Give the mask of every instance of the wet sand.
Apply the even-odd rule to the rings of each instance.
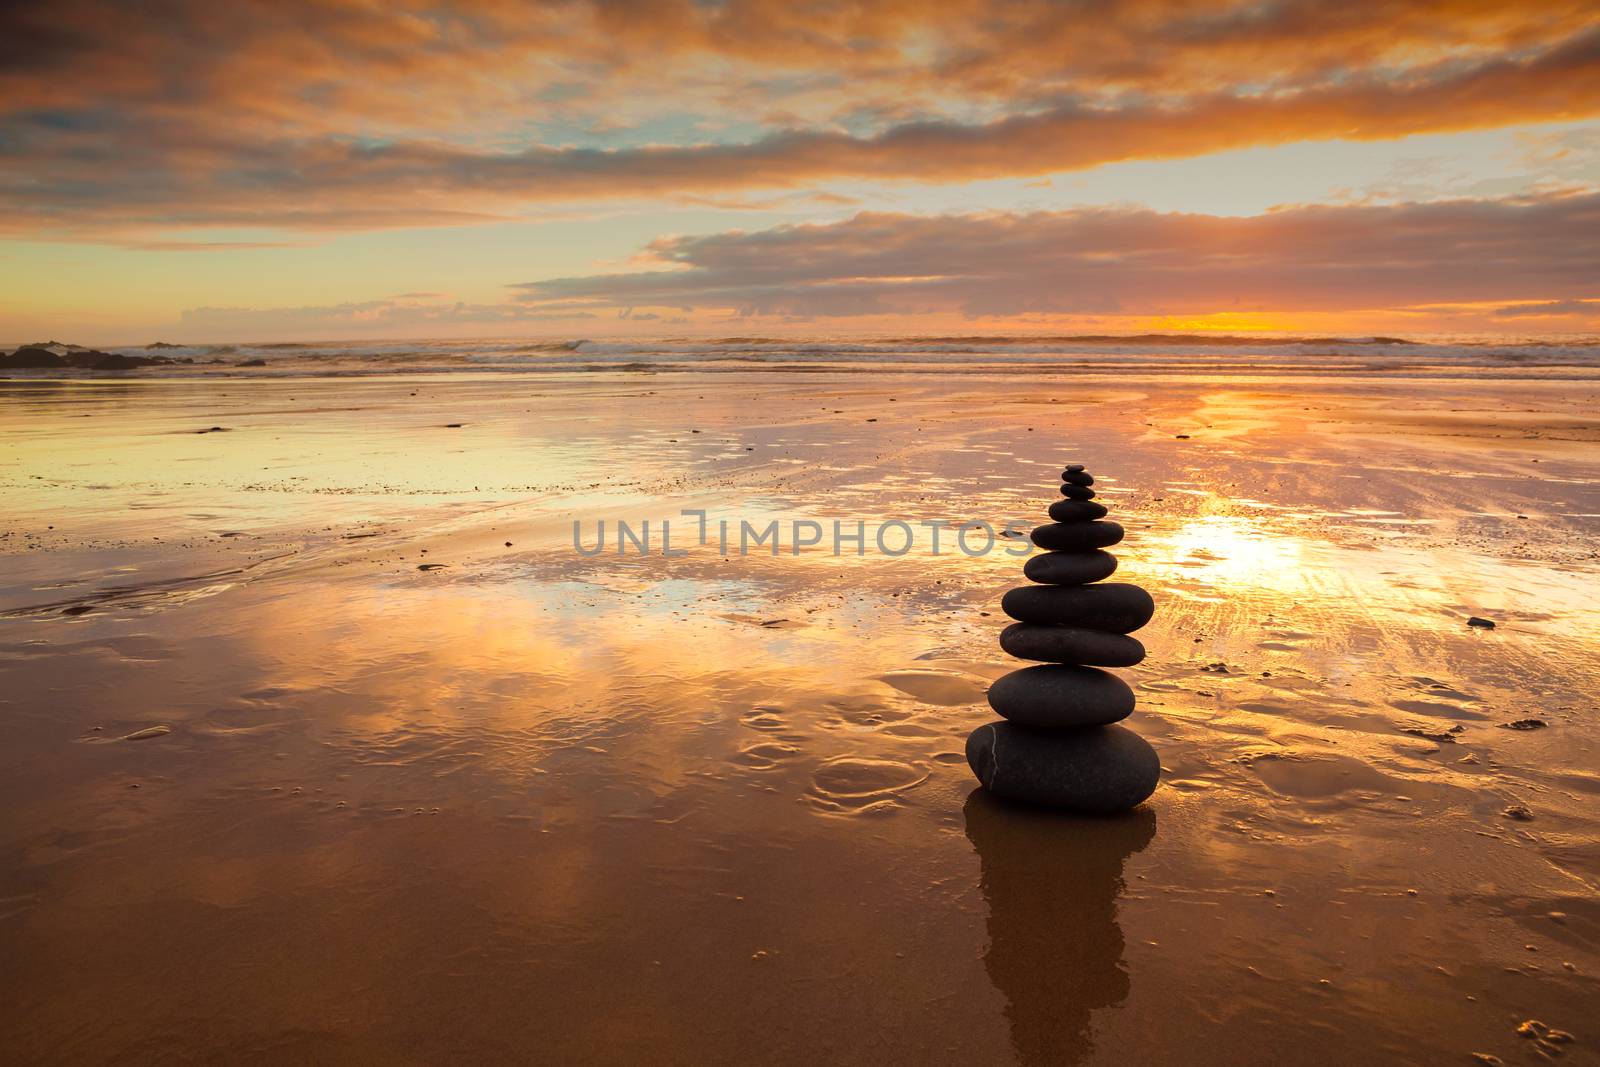
[[[1591,381],[1168,379],[751,372],[123,382],[0,382],[0,1061],[263,1062],[1393,1063],[1594,1061],[1600,977],[1600,760],[1595,681],[1600,672],[1600,390]],[[1016,555],[856,555],[728,553],[692,543],[684,508],[750,520],[1033,519],[1051,499],[1060,462],[1089,462],[1128,536],[1119,573],[1157,596],[1132,725],[1161,751],[1164,783],[1144,809],[1121,821],[1038,818],[977,796],[960,751],[990,682],[1016,665],[998,650],[999,594],[1023,579]],[[574,521],[671,519],[686,556],[578,555]]]

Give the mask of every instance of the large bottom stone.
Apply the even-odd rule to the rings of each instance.
[[[1000,798],[1035,807],[1095,814],[1110,814],[1134,808],[1154,792],[1160,776],[1159,756],[1143,738],[1120,725],[1065,731],[1040,731],[1003,720],[979,727],[968,738],[966,749],[968,762],[981,784]]]

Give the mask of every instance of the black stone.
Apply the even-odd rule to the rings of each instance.
[[[1085,465],[1081,464],[1069,464],[1065,466],[1064,474],[1078,473],[1085,470]]]
[[[1006,615],[1021,622],[1074,626],[1124,635],[1145,625],[1153,615],[1154,603],[1149,593],[1131,584],[1111,583],[1073,586],[1035,585],[1012,589],[1003,596],[1001,606]]]
[[[1064,499],[1052,503],[1048,508],[1049,517],[1056,522],[1070,522],[1089,521],[1102,518],[1107,514],[1107,507],[1093,501]]]
[[[1024,668],[1003,676],[992,684],[987,694],[990,707],[1009,721],[1041,729],[1066,729],[1105,725],[1126,718],[1134,708],[1135,698],[1131,688],[1118,676],[1091,667],[1052,664]]]
[[[1047,552],[1031,556],[1024,565],[1024,575],[1032,581],[1052,585],[1082,585],[1102,580],[1114,573],[1118,565],[1117,558],[1104,551],[1095,550],[1086,552]]]
[[[1124,530],[1118,523],[1107,521],[1092,521],[1088,522],[1058,522],[1037,527],[1031,532],[1031,539],[1036,546],[1049,550],[1082,551],[1106,547],[1118,543],[1123,539]]]
[[[1068,483],[1063,483],[1060,488],[1061,495],[1076,500],[1088,500],[1093,498],[1097,495],[1093,489]]]
[[[1094,477],[1087,472],[1081,471],[1076,472],[1068,471],[1063,473],[1062,477],[1064,482],[1080,486],[1089,486],[1094,484]]]
[[[1117,725],[1069,731],[1040,731],[1004,721],[982,725],[969,736],[966,747],[967,761],[982,785],[1000,798],[1034,806],[1092,814],[1110,814],[1132,809],[1151,795],[1160,779],[1159,757],[1149,744],[1133,732]]]
[[[1124,635],[1071,627],[1016,623],[1006,628],[1000,635],[1000,647],[1008,654],[1018,658],[1050,662],[1112,667],[1126,667],[1136,665],[1144,659],[1146,654],[1144,647],[1137,639]]]

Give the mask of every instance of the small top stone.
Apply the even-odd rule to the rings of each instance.
[[[1082,464],[1067,464],[1064,473],[1079,473],[1085,471],[1085,466]]]

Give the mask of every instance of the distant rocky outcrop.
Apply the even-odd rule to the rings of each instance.
[[[194,363],[189,357],[125,355],[53,341],[25,345],[8,355],[0,355],[0,369],[68,369],[102,371],[123,371],[152,366],[163,366]]]
[[[168,362],[164,360],[158,360],[148,357],[132,357],[115,353],[97,353],[92,353],[92,362],[88,362],[88,369],[117,371],[134,369],[144,366],[152,365],[158,362]]]
[[[8,355],[0,356],[0,368],[13,369],[38,369],[64,367],[68,365],[64,358],[45,347],[38,345],[25,345]]]

